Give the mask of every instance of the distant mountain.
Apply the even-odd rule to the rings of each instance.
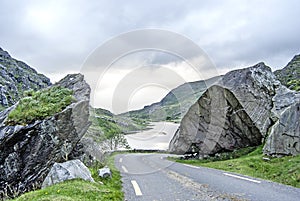
[[[192,82],[185,83],[172,90],[159,102],[146,106],[142,109],[133,111],[130,111],[126,113],[121,114],[118,116],[124,116],[141,119],[146,119],[152,121],[158,121],[167,120],[180,121],[183,116],[187,111],[192,104],[194,104],[197,99],[204,93],[207,88],[219,80],[223,76],[217,76],[207,80],[203,80]]]
[[[1,110],[14,104],[22,97],[24,91],[32,89],[37,90],[51,85],[50,79],[45,76],[41,74],[37,73],[37,71],[32,68],[25,63],[17,60],[11,57],[8,52],[0,48],[0,110]]]
[[[112,127],[118,127],[118,128],[122,133],[126,134],[142,130],[146,128],[148,124],[147,124],[146,120],[144,120],[133,118],[128,118],[123,116],[119,116],[112,113],[108,110],[107,110],[100,108],[96,108],[90,107],[90,120],[92,123],[89,129],[88,128],[87,136],[91,137],[96,141],[101,141],[103,133],[108,124]]]
[[[300,91],[300,54],[295,56],[294,57],[283,69],[275,71],[274,73],[278,80],[280,80],[281,83],[286,86],[290,89],[298,91]]]

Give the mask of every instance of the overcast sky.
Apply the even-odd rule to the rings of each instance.
[[[299,0],[250,0],[223,0],[191,1],[157,0],[147,1],[135,0],[131,1],[69,0],[46,1],[16,0],[0,0],[0,47],[6,50],[14,57],[25,62],[50,78],[53,83],[69,73],[81,72],[82,66],[97,49],[106,42],[115,38],[121,34],[135,30],[152,28],[167,30],[183,36],[191,40],[201,48],[209,59],[216,67],[216,71],[211,71],[207,68],[201,77],[206,78],[219,74],[223,74],[231,69],[246,67],[262,61],[274,69],[283,68],[295,54],[300,53],[300,11]],[[135,109],[159,100],[172,88],[187,81],[193,81],[202,78],[195,76],[195,72],[180,58],[168,53],[148,51],[144,51],[136,53],[130,53],[118,59],[104,76],[94,81],[97,85],[93,97],[93,104],[98,107],[102,107],[112,110],[117,113],[131,109]],[[169,83],[161,83],[156,79],[135,87],[131,91],[126,100],[127,108],[113,108],[113,102],[116,96],[114,92],[120,84],[129,75],[134,79],[139,79],[135,76],[145,76],[146,71],[150,77],[152,71],[158,69],[162,73],[166,73],[166,68],[180,76],[172,76]],[[132,73],[139,67],[138,74]],[[159,78],[161,74],[152,74]],[[123,99],[117,95],[119,99]]]

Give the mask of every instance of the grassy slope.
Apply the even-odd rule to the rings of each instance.
[[[98,167],[90,168],[92,175],[96,182],[97,183],[93,183],[78,179],[74,180],[67,181],[45,188],[45,189],[33,191],[25,194],[14,200],[15,201],[69,201],[104,201],[109,200],[116,201],[120,201],[124,199],[124,196],[122,190],[121,177],[119,171],[115,168],[114,163],[114,156],[110,156],[107,163],[112,171],[112,179],[103,179],[98,177],[97,173]],[[103,186],[98,182],[103,182]]]
[[[281,83],[286,86],[290,89],[298,91],[300,91],[300,55],[296,55],[287,65],[287,66],[280,70],[275,71],[274,73]]]
[[[250,153],[235,159],[224,160],[222,161],[212,161],[212,159],[202,160],[176,160],[177,162],[190,164],[192,165],[201,166],[218,169],[250,176],[264,179],[289,185],[300,188],[300,155],[296,156],[288,156],[280,158],[273,158],[269,161],[263,161],[262,146]]]
[[[102,124],[105,123],[112,125],[112,129],[118,127],[121,131],[121,132],[125,134],[128,133],[141,130],[146,129],[149,123],[145,120],[136,118],[130,118],[118,116],[113,114],[109,111],[104,109],[98,108],[92,108],[91,106],[90,111],[90,120],[92,124],[89,129],[88,133],[98,136],[100,132],[101,133],[108,127]]]
[[[164,120],[179,122],[182,117],[187,111],[191,105],[195,103],[196,101],[202,94],[206,89],[218,80],[221,78],[217,76],[204,81],[202,80],[194,82],[189,82],[181,85],[173,89],[158,103],[154,103],[139,110],[131,111],[119,115],[117,116],[122,116],[141,119],[147,119],[151,121],[166,121]]]

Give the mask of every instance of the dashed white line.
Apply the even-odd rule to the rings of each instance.
[[[236,178],[240,179],[245,180],[256,183],[261,183],[261,181],[256,180],[244,177],[242,177],[240,176],[227,173],[223,173],[224,175]]]
[[[123,158],[120,158],[119,161],[121,164],[123,160]]]
[[[139,186],[135,180],[131,180],[131,182],[133,186],[136,196],[142,196],[142,193]]]
[[[127,173],[128,173],[128,171],[125,166],[121,166],[124,172]]]
[[[197,169],[201,169],[199,167],[186,164],[182,164],[185,166]]]

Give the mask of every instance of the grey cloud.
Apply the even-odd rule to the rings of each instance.
[[[257,0],[250,1],[246,0],[209,0],[201,1],[195,0],[187,1],[183,0],[175,1],[171,0],[135,1],[104,1],[93,0],[89,1],[79,0],[45,1],[23,0],[12,0],[10,1],[0,1],[0,46],[13,56],[28,63],[41,72],[49,76],[56,74],[60,75],[72,71],[80,71],[83,64],[91,53],[108,40],[126,32],[138,29],[149,28],[166,29],[188,37],[206,52],[219,69],[226,71],[238,67],[243,67],[263,61],[275,68],[281,68],[296,54],[300,53],[300,28],[299,24],[300,14],[300,8],[297,0],[267,0],[263,1]],[[181,59],[166,53],[159,53],[153,54],[149,51],[148,61],[153,64],[165,64],[179,61]],[[180,46],[188,60],[197,57],[193,49],[183,43],[179,43],[175,38],[172,43],[166,45],[171,48]],[[148,44],[168,41],[163,38],[159,41],[151,41],[147,34],[142,37],[135,38],[134,44],[124,41],[115,48],[127,47],[138,44],[148,40]],[[42,17],[27,17],[28,11],[33,8],[40,13],[51,15],[43,17],[55,17],[54,21],[44,22]],[[147,55],[140,59],[146,59]]]

